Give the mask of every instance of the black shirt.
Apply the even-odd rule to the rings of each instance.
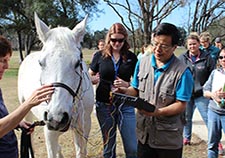
[[[129,51],[128,52],[126,57],[126,61],[122,60],[122,59],[118,62],[117,63],[118,69],[116,73],[114,63],[111,57],[107,57],[107,58],[102,56],[102,52],[96,52],[90,65],[90,68],[93,72],[98,73],[99,71],[100,78],[100,82],[97,88],[96,93],[96,100],[102,102],[109,103],[109,95],[111,88],[112,85],[115,79],[115,76],[117,76],[127,82],[129,82],[132,75],[133,75],[135,67],[137,60],[137,58],[135,54]]]

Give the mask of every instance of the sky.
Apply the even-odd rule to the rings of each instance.
[[[100,3],[102,4],[99,7],[98,6],[99,10],[103,10],[103,13],[98,13],[98,17],[95,15],[92,19],[88,24],[91,30],[93,31],[100,30],[100,31],[104,29],[104,28],[109,29],[113,23],[120,22],[121,22],[119,17],[117,15],[111,8],[104,3]]]
[[[100,31],[104,29],[104,28],[109,29],[113,23],[120,22],[122,22],[121,21],[117,14],[113,11],[111,7],[107,6],[106,3],[102,2],[101,3],[98,8],[101,10],[103,10],[103,13],[98,13],[99,18],[95,15],[92,19],[88,21],[88,25],[91,31],[93,31],[100,30]],[[174,10],[174,13],[173,13],[166,18],[163,22],[169,22],[174,24],[177,26],[183,27],[182,25],[185,23],[184,18],[185,14],[187,15],[186,11],[183,8],[182,10],[178,8]]]

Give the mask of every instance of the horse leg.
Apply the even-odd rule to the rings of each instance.
[[[56,131],[52,131],[48,130],[46,126],[44,128],[45,139],[46,141],[46,146],[48,154],[48,158],[63,158],[63,156],[61,152],[61,148],[59,144],[58,145],[58,140],[59,136],[63,133]]]
[[[79,112],[77,117],[76,118],[75,122],[74,134],[74,140],[76,151],[76,158],[85,158],[87,155],[87,143],[89,135],[91,128],[91,116],[92,108],[91,106],[84,110],[84,106],[82,104],[77,106],[80,108],[76,110],[80,111]]]

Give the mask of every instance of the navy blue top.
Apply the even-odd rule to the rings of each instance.
[[[207,49],[202,46],[200,46],[200,49],[205,51],[209,53],[214,60],[215,65],[217,62],[218,57],[219,55],[220,49],[216,47],[215,46],[210,44],[208,48]]]
[[[104,57],[102,56],[102,52],[96,52],[90,65],[90,69],[94,72],[99,73],[100,77],[100,81],[96,91],[96,100],[102,102],[107,103],[111,102],[109,100],[109,94],[111,90],[111,87],[115,79],[115,75],[116,76],[122,79],[127,82],[130,82],[130,79],[134,72],[135,67],[137,60],[137,58],[135,54],[129,51],[128,51],[126,56],[126,60],[124,60],[123,61],[122,56],[119,61],[115,64],[114,59],[110,57]]]
[[[18,149],[17,138],[13,130],[12,130],[1,138],[0,139],[0,158],[18,158]],[[4,104],[3,98],[2,95],[1,88],[0,90],[0,118],[2,118],[6,116],[7,114],[8,116],[8,111],[5,105]]]

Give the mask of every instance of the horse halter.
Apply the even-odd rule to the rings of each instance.
[[[73,97],[74,99],[76,97],[80,87],[81,83],[82,82],[80,82],[76,91],[75,93],[70,87],[63,83],[59,82],[55,82],[51,84],[54,86],[52,87],[60,87],[66,89]]]
[[[77,97],[77,95],[80,89],[82,81],[82,78],[79,74],[80,78],[79,83],[77,88],[76,91],[75,91],[67,85],[63,83],[59,82],[54,82],[52,83],[53,87],[60,87],[66,89],[73,97],[73,103],[75,101],[75,97]],[[81,60],[78,65],[76,67],[80,66],[81,68],[81,72],[83,69]]]

